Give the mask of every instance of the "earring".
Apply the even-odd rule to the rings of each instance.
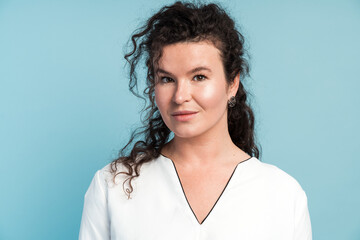
[[[230,107],[234,107],[236,104],[236,100],[235,96],[232,96],[228,101],[228,106]]]

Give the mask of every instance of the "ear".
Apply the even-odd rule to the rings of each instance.
[[[239,87],[240,75],[240,73],[238,73],[235,77],[232,83],[231,84],[230,86],[229,84],[228,93],[229,97],[234,96],[235,96]]]

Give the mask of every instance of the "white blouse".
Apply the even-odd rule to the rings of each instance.
[[[97,171],[84,197],[84,205],[79,236],[79,240],[105,239],[134,240],[228,240],[236,239],[247,240],[312,240],[312,234],[306,194],[295,179],[275,166],[264,163],[253,157],[238,164],[235,168],[222,193],[207,216],[202,223],[198,222],[189,204],[185,195],[173,161],[161,154],[157,159],[142,165],[139,176],[132,181],[134,189],[129,200],[123,189],[124,174],[119,174],[116,180],[117,185],[112,182],[112,176],[109,171],[110,164]],[[118,171],[126,171],[125,167],[118,167]]]

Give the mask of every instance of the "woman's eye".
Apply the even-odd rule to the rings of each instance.
[[[174,81],[172,80],[174,79],[167,77],[161,77],[160,80],[162,83],[166,83]]]
[[[205,80],[207,78],[203,75],[196,75],[194,78],[194,80],[199,81]]]

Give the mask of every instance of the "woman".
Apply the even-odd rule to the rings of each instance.
[[[241,82],[248,73],[248,65],[245,57],[243,36],[235,29],[233,20],[220,8],[213,4],[196,6],[192,4],[177,2],[171,6],[164,7],[147,21],[146,25],[132,36],[133,50],[125,56],[130,64],[130,90],[139,96],[133,89],[137,85],[136,66],[142,56],[146,55],[147,77],[147,88],[144,92],[150,100],[143,131],[133,135],[128,144],[122,149],[120,157],[96,173],[86,194],[80,231],[80,239],[222,239],[257,239],[296,240],[312,239],[306,194],[296,180],[276,167],[259,161],[259,151],[254,139],[254,114],[246,101],[247,95]],[[136,141],[129,154],[123,154],[137,136],[143,136],[144,140]]]

